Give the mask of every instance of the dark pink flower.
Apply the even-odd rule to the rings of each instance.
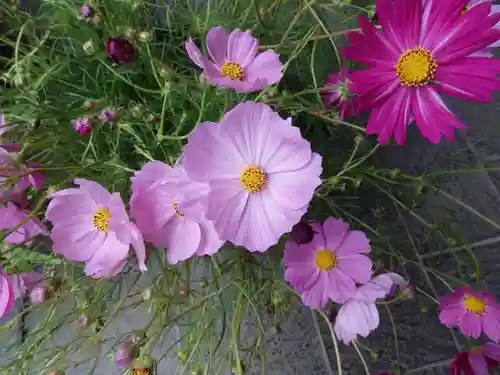
[[[100,115],[99,116],[99,117],[103,122],[108,123],[115,122],[117,119],[118,118],[117,113],[113,108],[106,108],[102,110]]]
[[[329,74],[328,79],[325,85],[328,86],[336,86],[323,91],[325,105],[336,106],[338,110],[338,116],[340,120],[349,117],[357,115],[357,108],[356,99],[350,90],[352,83],[349,77],[350,73],[348,69],[343,69],[345,70],[335,73]]]
[[[8,243],[13,244],[28,244],[38,235],[48,235],[47,230],[43,227],[38,218],[34,217],[27,219],[30,211],[18,208],[14,203],[7,202],[6,206],[0,207],[0,230],[4,230],[10,232],[4,240]],[[21,223],[23,223],[20,227],[16,229]]]
[[[83,136],[88,135],[93,131],[92,122],[91,118],[87,117],[79,117],[73,121],[73,127],[76,133]]]
[[[482,346],[473,348],[468,352],[459,352],[451,364],[450,371],[450,375],[489,375],[493,369],[497,367],[500,361],[500,346],[492,342],[488,342]]]
[[[106,40],[106,45],[108,56],[117,64],[125,64],[134,62],[136,59],[136,51],[134,46],[132,42],[127,39],[123,37],[114,37]]]
[[[368,134],[377,134],[380,144],[388,143],[393,135],[397,143],[404,145],[408,126],[414,121],[423,136],[433,143],[439,143],[443,136],[453,140],[455,130],[467,127],[453,115],[440,97],[439,91],[472,101],[491,102],[493,93],[499,89],[497,75],[500,71],[500,61],[492,58],[469,56],[500,40],[500,30],[494,28],[500,18],[500,14],[490,15],[491,1],[481,2],[459,16],[469,0],[427,0],[425,7],[420,0],[377,0],[377,13],[381,27],[371,24],[364,16],[360,17],[361,33],[355,32],[347,34],[351,44],[342,51],[344,55],[366,65],[371,68],[351,73],[352,90],[357,96],[359,110],[372,109],[366,130]]]
[[[449,327],[458,326],[463,334],[477,339],[483,332],[492,340],[496,342],[500,341],[500,307],[497,303],[496,298],[491,292],[475,292],[468,285],[460,288],[449,294],[440,298],[440,319],[443,324]]]
[[[244,32],[239,29],[235,29],[228,35],[222,27],[213,27],[208,33],[206,39],[206,46],[211,59],[204,57],[192,39],[185,43],[186,51],[193,62],[202,69],[205,76],[214,86],[233,88],[236,92],[244,93],[262,90],[268,86],[278,82],[282,76],[283,66],[277,53],[270,49],[258,54],[259,41],[253,37],[249,31]]]

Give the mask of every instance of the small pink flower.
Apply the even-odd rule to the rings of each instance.
[[[203,56],[191,38],[185,45],[188,55],[195,64],[204,70],[205,77],[215,86],[233,88],[236,92],[244,93],[262,90],[268,86],[277,82],[281,79],[283,67],[278,54],[272,50],[268,50],[262,53],[258,53],[259,43],[248,31],[244,32],[239,29],[235,29],[228,35],[222,27],[214,27],[207,33],[206,44],[211,60]]]
[[[395,282],[394,280],[398,280],[401,276],[393,273],[387,273],[376,276],[369,282],[358,287],[352,298],[343,305],[339,310],[335,322],[334,329],[339,339],[347,345],[359,335],[366,338],[379,324],[379,315],[376,304],[376,300],[384,298],[390,293]]]
[[[221,122],[200,124],[190,136],[184,150],[182,163],[189,178],[209,185],[207,219],[211,220],[220,238],[253,251],[263,252],[277,243],[282,235],[289,232],[307,211],[315,190],[321,183],[320,175],[322,171],[320,155],[312,151],[310,143],[302,137],[299,129],[291,125],[291,119],[283,119],[267,105],[249,101],[241,103],[225,114]]]
[[[493,341],[498,342],[500,339],[500,307],[497,303],[495,296],[489,292],[474,292],[470,286],[464,286],[447,295],[440,298],[440,319],[442,323],[448,327],[458,326],[463,334],[477,339],[483,332]]]
[[[95,14],[95,10],[89,5],[85,4],[80,7],[80,13],[83,18],[91,18]]]
[[[490,339],[496,342],[500,341],[500,307],[497,303],[495,296],[489,292],[474,292],[470,286],[465,286],[459,288],[446,296],[440,298],[439,305],[440,312],[439,317],[442,323],[448,327],[458,326],[464,335],[472,337],[476,339],[483,333],[487,335]]]
[[[325,104],[331,106],[336,106],[338,109],[338,116],[340,120],[349,117],[357,115],[356,100],[352,93],[350,91],[350,87],[352,83],[349,78],[350,73],[348,69],[336,73],[329,74],[326,86],[337,86],[322,91],[324,98]]]
[[[0,230],[5,230],[10,232],[4,240],[8,243],[13,244],[30,244],[35,237],[39,235],[48,235],[47,230],[43,227],[38,219],[34,217],[27,219],[30,211],[18,208],[14,203],[7,202],[6,206],[0,206]],[[24,223],[19,228],[15,229],[20,223]]]
[[[132,363],[139,353],[139,349],[137,345],[139,341],[139,337],[135,335],[132,335],[123,342],[117,346],[115,354],[115,361],[116,367],[120,368],[129,367]]]
[[[85,273],[90,276],[96,278],[113,276],[121,272],[127,261],[130,246],[134,247],[140,271],[146,271],[145,258],[145,247],[141,233],[129,219],[123,201],[118,193],[110,193],[100,185],[93,181],[82,179],[75,179],[74,183],[80,187],[61,190],[51,195],[52,199],[47,208],[46,216],[53,224],[51,235],[54,252],[58,253],[71,260],[86,262]]]
[[[76,133],[83,136],[88,135],[93,131],[92,122],[91,118],[87,117],[79,117],[73,121],[73,127]]]
[[[104,108],[101,112],[99,116],[100,119],[105,123],[111,123],[116,121],[118,117],[116,110],[115,110],[112,108]]]
[[[450,371],[450,375],[459,375],[463,373],[465,375],[489,375],[493,369],[497,367],[500,361],[500,346],[492,342],[488,342],[482,346],[473,348],[468,352],[459,352],[451,364]]]
[[[349,223],[329,217],[321,226],[318,222],[312,225],[315,232],[313,240],[309,244],[300,245],[293,241],[287,241],[285,245],[284,261],[286,266],[285,279],[293,285],[297,291],[301,293],[303,303],[313,308],[324,308],[329,300],[339,303],[343,303],[352,297],[356,291],[356,283],[362,284],[368,282],[372,275],[372,261],[365,254],[371,251],[369,240],[362,231],[349,231]]]
[[[211,222],[206,219],[205,214],[208,203],[209,185],[191,181],[185,173],[181,164],[173,167],[159,161],[155,161],[146,164],[132,179],[131,215],[146,239],[157,246],[166,248],[168,262],[174,264],[187,259],[195,255],[211,255],[217,252],[224,242],[219,238]]]

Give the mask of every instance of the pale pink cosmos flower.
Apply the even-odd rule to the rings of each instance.
[[[224,243],[219,238],[211,222],[206,219],[205,214],[208,203],[209,188],[207,184],[191,181],[185,173],[181,164],[173,167],[158,161],[153,161],[145,165],[132,179],[132,196],[130,204],[130,213],[146,240],[152,242],[155,246],[166,248],[168,262],[174,264],[187,259],[195,255],[213,255]]]
[[[491,292],[474,292],[470,286],[465,286],[457,289],[451,293],[440,298],[440,319],[442,323],[448,327],[458,326],[463,334],[477,339],[483,333],[487,335],[492,341],[498,342],[500,339],[500,307],[497,303],[496,298]]]
[[[465,375],[489,375],[498,365],[500,361],[500,345],[492,342],[488,342],[481,346],[473,347],[467,352],[458,352],[451,364],[450,371],[450,375],[461,375],[462,373]]]
[[[193,180],[209,184],[207,219],[212,221],[220,239],[230,241],[251,251],[263,252],[278,242],[282,234],[289,232],[306,212],[315,190],[321,183],[321,156],[313,152],[309,142],[302,137],[298,128],[291,125],[291,119],[284,120],[267,105],[253,102],[243,102],[227,113],[220,123],[201,123],[188,138],[188,143],[184,148],[183,165],[188,176]]]
[[[117,368],[122,368],[130,366],[139,353],[139,349],[138,345],[140,338],[136,335],[132,335],[126,339],[121,343],[117,346],[115,354],[115,364]]]
[[[21,297],[26,293],[30,291],[43,280],[43,276],[40,273],[34,272],[13,274],[9,275],[0,265],[0,317],[7,315],[15,307],[15,300]]]
[[[349,224],[341,220],[328,217],[322,225],[316,222],[311,224],[315,234],[311,242],[300,245],[294,241],[287,241],[285,245],[284,262],[286,267],[285,278],[301,295],[302,300],[305,305],[318,309],[326,306],[329,300],[339,303],[343,303],[352,297],[356,291],[356,283],[363,284],[372,279],[372,260],[365,255],[371,251],[369,240],[362,231],[349,231]]]
[[[54,252],[62,254],[66,259],[86,262],[85,269],[85,274],[97,278],[113,276],[121,272],[127,261],[130,246],[134,247],[140,271],[146,271],[145,258],[145,247],[141,233],[129,219],[123,202],[119,193],[110,193],[96,182],[83,179],[75,179],[74,183],[80,187],[66,189],[53,193],[45,215],[53,224],[51,235]]]
[[[321,92],[323,95],[325,104],[329,106],[335,106],[338,110],[338,116],[340,120],[357,115],[357,109],[356,98],[350,91],[350,87],[352,83],[349,78],[350,74],[349,70],[346,68],[339,72],[330,74],[325,84],[327,86],[334,86]]]
[[[5,237],[4,241],[11,244],[30,244],[35,237],[39,235],[48,235],[48,231],[43,227],[38,218],[34,217],[28,218],[30,212],[29,210],[21,209],[11,202],[7,202],[5,206],[0,206],[0,230],[5,230],[9,234]]]
[[[277,82],[281,79],[283,67],[278,54],[272,50],[268,50],[262,53],[258,53],[259,43],[248,31],[244,32],[239,29],[235,29],[228,35],[222,27],[214,27],[207,33],[206,44],[211,60],[203,56],[193,40],[189,39],[185,47],[190,58],[196,65],[203,69],[203,73],[210,83],[216,86],[232,88],[237,92],[244,93],[262,90],[266,87]]]
[[[334,329],[338,338],[346,344],[348,344],[353,340],[357,339],[357,336],[367,337],[372,331],[378,327],[380,320],[375,300],[384,298],[391,293],[394,284],[397,284],[404,280],[400,275],[393,273],[387,273],[376,276],[369,282],[358,287],[352,298],[343,305],[339,310],[335,322]],[[405,280],[401,285],[408,284]]]

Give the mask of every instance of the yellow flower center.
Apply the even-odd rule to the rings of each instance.
[[[184,217],[184,213],[181,212],[178,208],[178,204],[176,203],[173,204],[173,208],[174,210],[176,215],[180,217]]]
[[[318,267],[321,271],[328,271],[336,267],[336,264],[337,258],[334,252],[330,250],[326,249],[317,252],[315,260]]]
[[[241,183],[245,190],[252,193],[258,192],[263,189],[266,183],[267,177],[266,173],[261,169],[257,167],[253,166],[248,166],[241,174],[240,179]]]
[[[221,75],[228,77],[233,80],[242,80],[244,77],[244,71],[240,64],[232,62],[225,62],[222,67]]]
[[[133,375],[150,375],[151,373],[150,369],[146,368],[141,368],[143,369],[133,369],[132,372]]]
[[[401,86],[419,87],[427,84],[434,79],[436,70],[438,66],[437,62],[428,50],[417,46],[408,50],[399,57],[396,67],[396,72],[400,80]]]
[[[109,223],[111,219],[111,213],[109,209],[107,208],[100,208],[95,211],[93,218],[93,224],[96,229],[102,232],[108,232],[109,227]]]
[[[487,305],[485,301],[481,299],[474,296],[465,296],[464,299],[464,303],[467,309],[467,311],[477,313],[475,314],[480,315],[484,314]]]
[[[471,7],[466,5],[462,11],[461,11],[460,15],[462,15],[467,12],[470,8]]]

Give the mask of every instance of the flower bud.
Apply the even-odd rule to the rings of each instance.
[[[106,108],[102,110],[100,115],[99,116],[100,119],[105,123],[110,123],[115,122],[118,118],[117,112],[112,108]]]
[[[132,42],[125,38],[121,37],[114,37],[106,40],[106,45],[108,56],[117,64],[125,64],[134,62],[136,59],[136,51],[134,46]]]
[[[95,10],[89,5],[85,4],[80,7],[80,12],[81,16],[85,19],[88,19],[94,16],[95,12]]]
[[[139,341],[139,337],[135,335],[132,335],[123,342],[117,346],[115,354],[115,361],[116,367],[122,368],[129,367],[136,358],[139,353],[139,349],[137,344]]]
[[[141,296],[144,301],[151,299],[152,292],[150,288],[146,288],[142,291]]]
[[[92,55],[94,54],[96,50],[94,41],[92,40],[88,40],[83,44],[83,48],[84,52],[88,55]]]
[[[138,38],[140,40],[143,42],[148,42],[152,40],[151,32],[143,31],[139,33]]]
[[[82,117],[75,119],[73,123],[73,128],[78,134],[83,136],[88,135],[92,132],[93,128],[92,127],[92,120],[88,117]]]
[[[29,295],[31,304],[37,305],[41,304],[46,300],[48,293],[47,289],[43,282],[41,282],[31,289],[31,290]]]
[[[292,240],[298,244],[301,245],[310,243],[313,239],[315,233],[313,229],[310,224],[304,221],[300,221],[299,223],[295,224],[292,228],[290,235]]]

